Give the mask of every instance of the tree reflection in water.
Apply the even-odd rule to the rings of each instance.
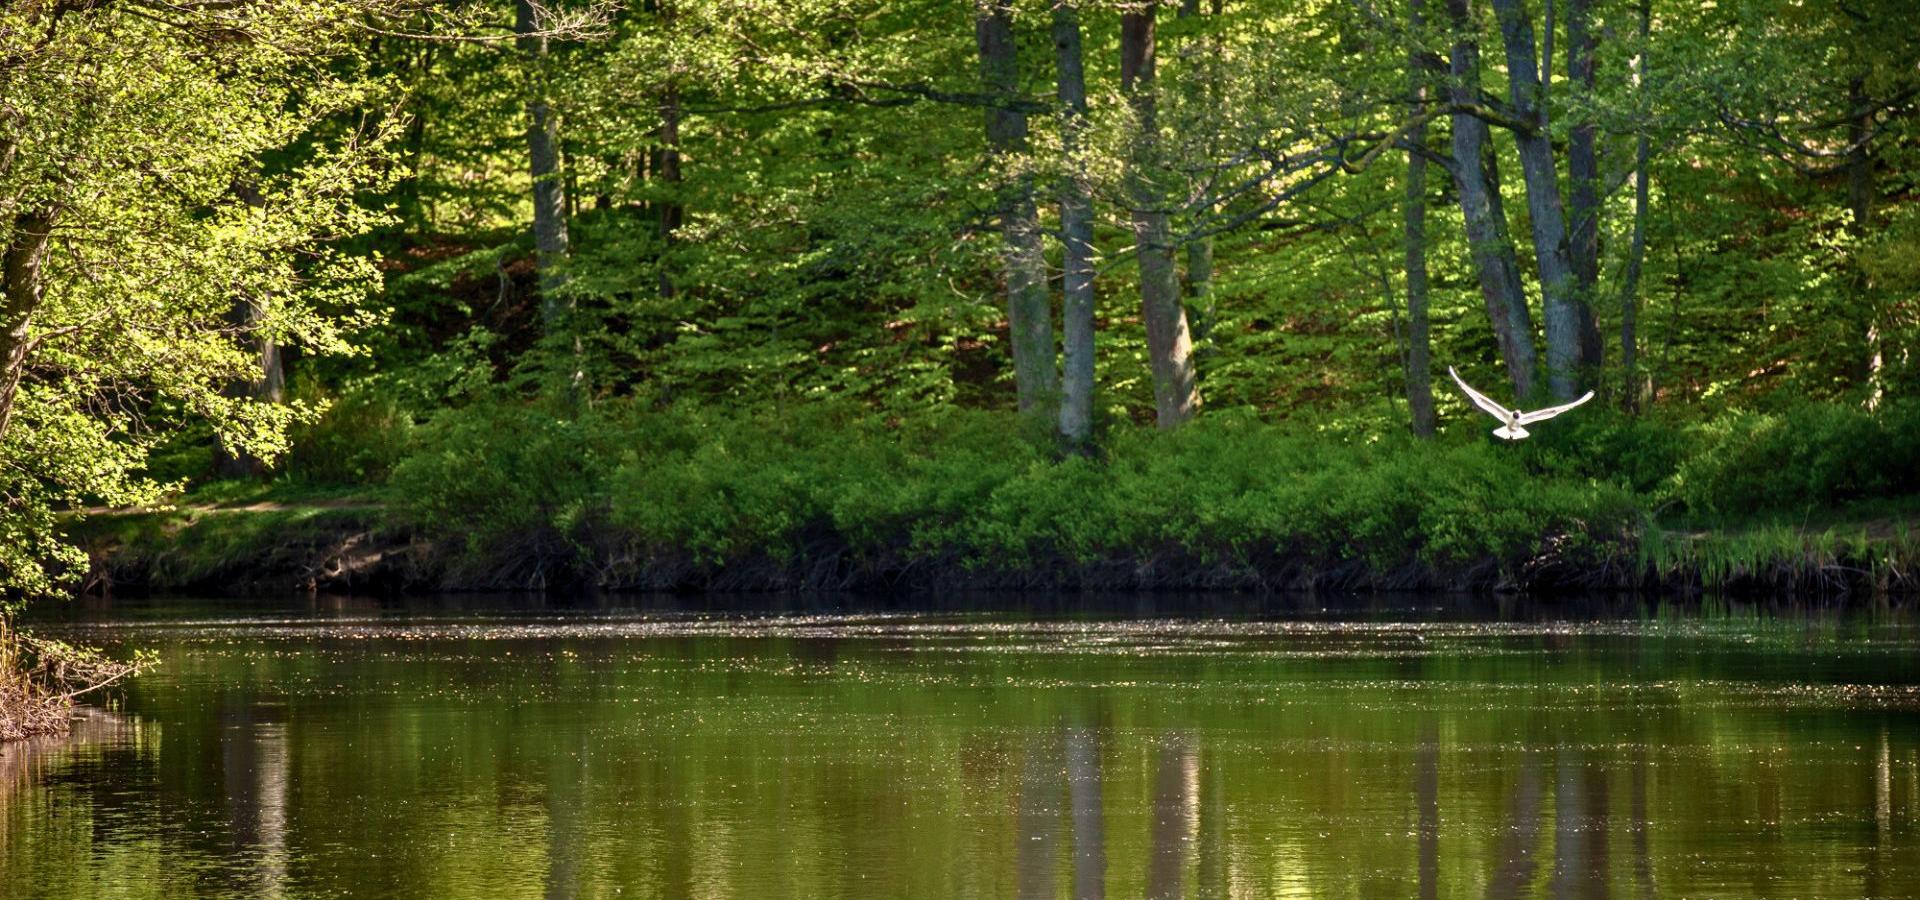
[[[1102,777],[1100,732],[1086,727],[1068,727],[1064,736],[1069,794],[1072,810],[1074,861],[1074,897],[1078,900],[1104,900],[1106,860]]]
[[[172,648],[159,674],[128,689],[127,718],[80,724],[73,740],[0,748],[0,897],[264,897],[362,894],[415,897],[886,898],[1183,898],[1297,896],[1471,898],[1920,896],[1920,728],[1914,727],[1920,641],[1809,640],[1802,625],[1771,645],[1740,622],[1720,644],[1685,629],[1670,637],[1476,627],[1411,635],[1403,628],[1272,628],[1249,637],[1203,622],[1190,640],[1176,627],[1121,622],[967,630],[909,618],[912,633],[825,637],[721,634],[488,636],[482,628],[388,640],[360,613],[349,638],[315,639],[281,624],[264,638],[223,625],[147,638]]]

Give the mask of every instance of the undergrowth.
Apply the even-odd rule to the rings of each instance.
[[[1434,439],[1284,424],[1219,410],[1174,433],[1111,425],[1088,454],[1063,451],[1043,424],[1005,414],[950,410],[897,420],[821,403],[723,409],[628,400],[585,403],[488,400],[440,411],[425,422],[376,428],[381,448],[333,447],[329,459],[358,460],[347,467],[291,460],[283,476],[266,486],[202,485],[189,499],[230,506],[269,501],[263,508],[187,509],[87,526],[153,585],[211,584],[245,569],[315,569],[312,557],[352,531],[408,536],[432,552],[408,577],[447,587],[541,587],[570,582],[615,587],[832,586],[951,579],[1026,584],[1293,584],[1373,586],[1754,586],[1820,589],[1840,585],[1911,589],[1920,546],[1903,524],[1919,503],[1920,416],[1906,406],[1878,412],[1819,405],[1691,423],[1594,409],[1558,420],[1518,445],[1492,440],[1477,421]],[[343,416],[359,424],[380,404],[359,402]],[[339,437],[356,430],[322,423],[315,429]],[[348,472],[380,471],[371,486]]]

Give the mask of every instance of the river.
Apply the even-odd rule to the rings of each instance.
[[[1000,595],[886,602],[706,597],[556,603],[494,599],[94,602],[40,610],[40,630],[125,652],[149,648],[162,662],[64,738],[0,747],[0,898],[271,897],[1011,898],[1016,897],[1890,897],[1920,893],[1920,610],[1620,602],[1573,606],[1408,597],[1324,605],[1307,599],[1112,597],[1031,600]]]

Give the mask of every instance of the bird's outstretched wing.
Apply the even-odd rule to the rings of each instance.
[[[1524,413],[1519,417],[1519,423],[1523,425],[1546,420],[1579,406],[1591,399],[1595,395],[1592,390],[1579,398],[1566,404]]]
[[[1475,404],[1490,414],[1504,422],[1512,416],[1512,412],[1471,387],[1461,378],[1453,367],[1449,365],[1449,373],[1453,379]]]

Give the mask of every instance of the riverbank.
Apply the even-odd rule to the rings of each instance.
[[[1400,435],[1271,424],[1219,412],[1172,434],[1114,425],[1089,454],[1063,452],[1042,430],[1009,416],[962,414],[890,422],[828,409],[794,409],[763,417],[609,404],[582,412],[514,404],[450,410],[389,446],[401,447],[356,483],[303,481],[297,466],[276,481],[203,483],[163,511],[95,511],[72,530],[92,559],[89,590],[914,590],[936,588],[1530,591],[1754,591],[1865,595],[1916,590],[1920,532],[1920,416],[1903,409],[1872,415],[1831,407],[1686,425],[1595,411],[1519,444],[1492,441],[1478,426],[1424,442]]]
[[[988,589],[1310,591],[1518,591],[1540,595],[1602,591],[1683,595],[1713,593],[1850,597],[1920,593],[1920,521],[1901,513],[1810,524],[1752,524],[1713,531],[1621,524],[1604,534],[1560,529],[1533,543],[1516,542],[1508,552],[1450,558],[1342,553],[1335,545],[1355,546],[1362,535],[1342,533],[1327,547],[1234,547],[1225,543],[1066,553],[1061,533],[1050,534],[1051,552],[997,557],[950,547],[919,549],[909,540],[876,549],[823,525],[805,532],[799,548],[779,554],[761,549],[715,559],[684,547],[645,547],[629,532],[583,533],[565,542],[552,534],[487,553],[452,535],[433,535],[374,501],[330,503],[260,503],[99,514],[82,529],[92,566],[85,588],[96,593],[347,591],[402,593],[512,589],[598,589],[602,591],[924,591],[928,589]]]
[[[1267,549],[1241,553],[1174,547],[1132,555],[1031,557],[997,562],[953,552],[916,553],[904,545],[879,553],[855,548],[844,534],[815,533],[798,554],[752,553],[720,564],[680,549],[643,553],[619,534],[572,548],[563,565],[550,550],[529,556],[489,556],[388,521],[377,510],[289,506],[251,509],[187,509],[102,515],[87,530],[94,567],[86,589],[97,592],[391,592],[580,589],[611,591],[919,591],[936,589],[1352,591],[1458,591],[1531,593],[1630,592],[1675,596],[1702,593],[1835,597],[1920,594],[1920,521],[1888,518],[1815,527],[1763,526],[1712,532],[1660,529],[1623,532],[1609,545],[1566,534],[1553,535],[1519,553],[1442,562],[1418,558],[1376,559]]]

